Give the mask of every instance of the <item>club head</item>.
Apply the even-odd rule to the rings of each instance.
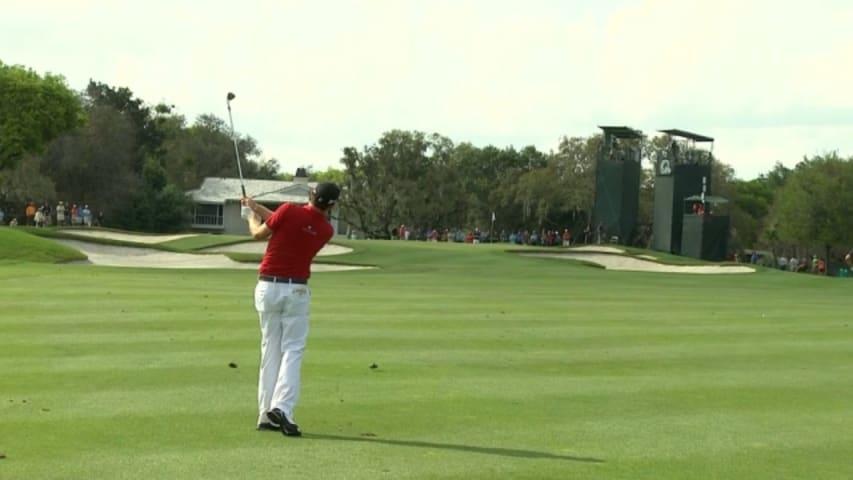
[[[227,97],[227,101],[231,101],[232,100],[236,97],[234,93],[230,92],[228,92]]]

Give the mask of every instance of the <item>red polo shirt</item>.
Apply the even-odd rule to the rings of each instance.
[[[333,236],[333,228],[326,218],[324,213],[309,205],[301,206],[297,204],[285,203],[278,207],[274,213],[266,220],[266,226],[272,231],[259,270],[259,274],[300,279],[308,279],[310,275],[310,264],[317,253]]]

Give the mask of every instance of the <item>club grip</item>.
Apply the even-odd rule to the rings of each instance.
[[[243,197],[246,197],[246,192],[245,187],[242,183],[241,186],[241,188]]]

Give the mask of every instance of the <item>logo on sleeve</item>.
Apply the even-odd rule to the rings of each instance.
[[[317,232],[314,230],[312,225],[308,225],[307,227],[304,227],[303,226],[302,231],[310,235],[315,236],[317,235]]]

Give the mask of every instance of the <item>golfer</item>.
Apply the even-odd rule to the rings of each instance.
[[[340,188],[332,183],[320,183],[309,193],[309,205],[284,203],[273,212],[248,197],[243,198],[243,206],[251,210],[252,214],[247,215],[250,232],[256,240],[269,239],[259,270],[259,279],[254,293],[255,307],[259,315],[261,334],[261,353],[258,392],[259,415],[257,424],[259,430],[280,430],[285,436],[300,436],[301,432],[294,422],[294,409],[300,394],[300,370],[308,333],[310,294],[308,283],[311,262],[317,253],[333,236],[333,228],[326,218],[340,196]]]

